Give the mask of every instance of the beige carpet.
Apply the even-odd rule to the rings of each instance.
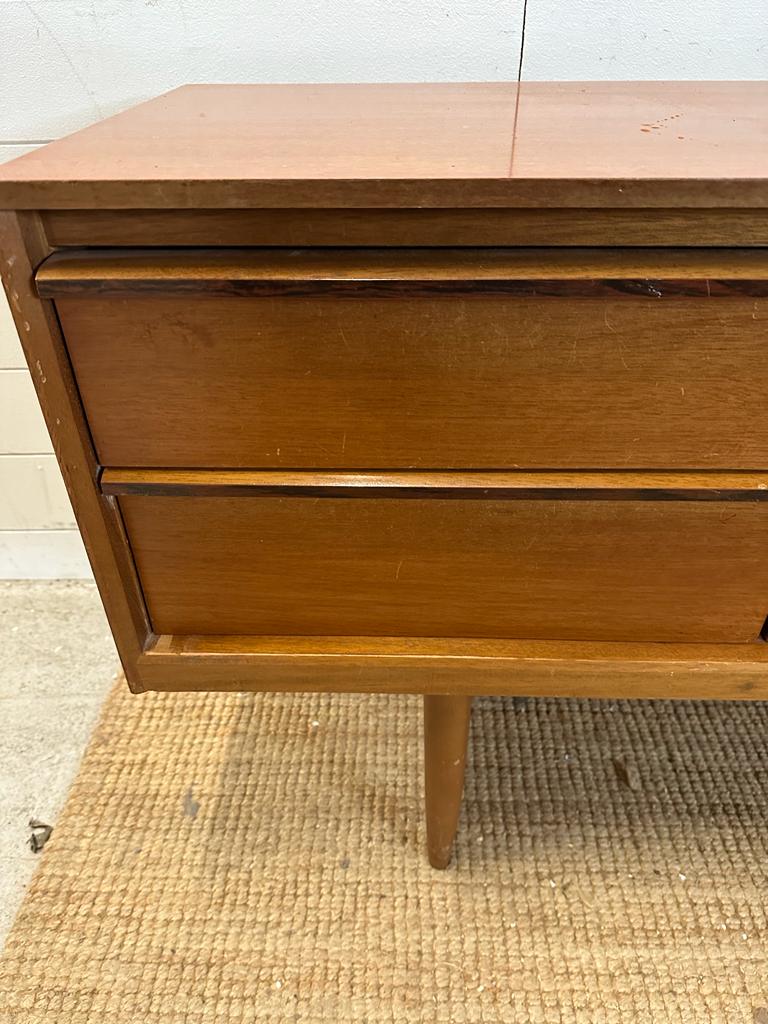
[[[121,685],[111,697],[6,947],[0,967],[0,1020],[17,1024],[207,1024],[211,1022],[513,1022],[517,1024],[768,1023],[768,705],[639,703],[484,699],[476,703],[465,808],[455,862],[446,873],[426,866],[421,804],[420,703],[416,697],[181,695],[131,697]]]

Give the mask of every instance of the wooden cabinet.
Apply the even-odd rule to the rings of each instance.
[[[761,369],[768,335],[768,187],[764,147],[768,86],[762,83],[533,84],[513,85],[206,87],[182,89],[0,168],[3,277],[31,371],[132,690],[325,689],[424,693],[429,846],[432,863],[447,863],[460,795],[471,695],[492,693],[659,697],[767,697],[765,626],[768,607],[768,416]],[[679,110],[675,135],[642,133],[637,111],[653,123],[661,103]]]

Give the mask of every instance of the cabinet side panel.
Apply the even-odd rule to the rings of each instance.
[[[152,638],[142,593],[116,501],[100,494],[97,486],[98,466],[78,393],[52,304],[37,297],[34,290],[34,274],[37,266],[51,252],[38,214],[1,212],[0,217],[0,263],[3,281],[37,394],[129,684],[136,693],[142,689],[138,663],[140,655]]]

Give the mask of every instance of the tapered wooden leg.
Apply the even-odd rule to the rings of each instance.
[[[460,696],[426,695],[424,699],[425,790],[428,855],[432,867],[444,869],[450,860],[461,805],[472,698]]]

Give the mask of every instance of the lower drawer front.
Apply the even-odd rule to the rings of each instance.
[[[119,498],[155,632],[185,634],[350,635],[677,641],[749,641],[758,638],[768,605],[768,505],[749,502],[654,500],[516,500],[477,498],[300,496],[275,494],[244,497],[129,495]]]

